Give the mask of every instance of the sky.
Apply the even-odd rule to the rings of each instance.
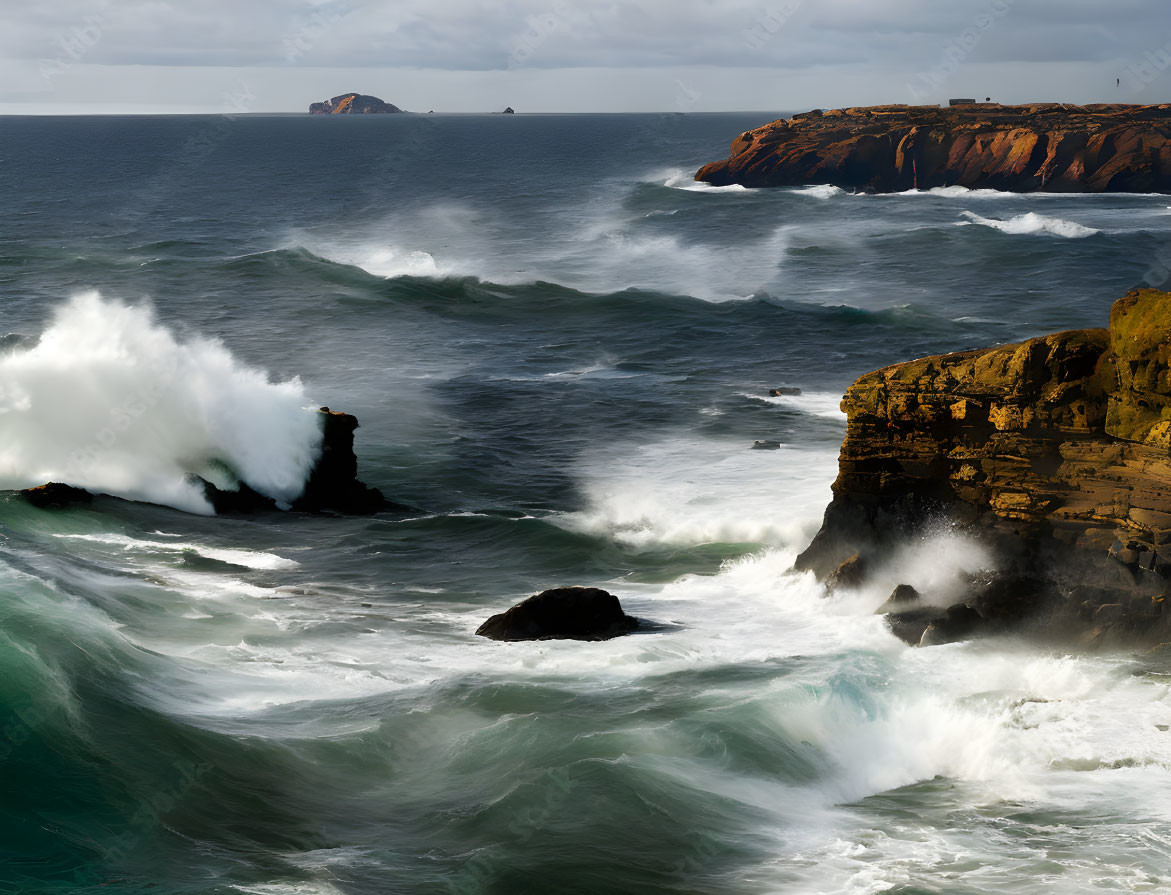
[[[1171,2],[1167,0],[782,0],[633,0],[626,2],[547,0],[41,0],[0,0],[0,113],[69,113],[124,112],[196,113],[305,112],[309,103],[350,91],[372,94],[410,111],[489,112],[512,106],[520,112],[571,112],[799,110],[885,103],[940,103],[956,96],[1010,102],[1171,102]]]

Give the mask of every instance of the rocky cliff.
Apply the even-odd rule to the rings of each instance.
[[[848,190],[889,192],[950,186],[1016,191],[1093,192],[1171,192],[1171,104],[1148,106],[1101,104],[1079,106],[1045,103],[1017,106],[979,104],[949,107],[896,105],[809,112],[773,122],[740,135],[732,144],[729,158],[701,167],[695,179],[717,185],[739,184],[754,187],[830,184]]]
[[[346,93],[322,102],[312,103],[309,108],[310,114],[370,114],[401,113],[403,110],[374,96],[364,95],[356,93]]]
[[[999,627],[1031,618],[1089,634],[1090,639],[1171,639],[1163,608],[1171,572],[1171,293],[1139,289],[1113,304],[1108,329],[1068,331],[1006,346],[930,357],[881,369],[858,379],[841,402],[849,420],[832,497],[820,532],[796,564],[825,578],[859,576],[859,570],[880,563],[886,550],[929,523],[946,520],[991,545],[1001,567],[996,581],[985,579],[964,603],[968,625]]]

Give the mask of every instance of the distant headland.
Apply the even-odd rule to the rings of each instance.
[[[404,112],[400,108],[377,97],[355,93],[345,93],[325,101],[310,104],[309,110],[310,114],[376,114],[399,113]]]
[[[953,186],[1021,192],[1171,192],[1171,104],[1151,105],[1035,103],[1015,106],[958,101],[949,107],[893,105],[813,111],[778,120],[742,134],[731,144],[730,157],[701,167],[695,180],[721,185],[765,187],[829,184],[846,190],[884,193]]]

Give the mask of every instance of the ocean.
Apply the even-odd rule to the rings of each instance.
[[[0,489],[65,480],[124,498],[53,512],[0,491],[0,893],[338,895],[397,893],[1150,893],[1171,889],[1171,658],[1165,653],[1077,652],[1003,638],[915,650],[894,639],[874,611],[898,582],[945,594],[994,558],[944,527],[900,547],[873,585],[832,596],[790,566],[821,521],[844,428],[839,396],[857,376],[892,362],[1105,323],[1111,302],[1148,277],[1171,241],[1169,195],[1025,195],[957,189],[855,196],[827,186],[756,191],[691,182],[738,134],[780,113],[682,115],[7,117],[0,133]],[[281,500],[294,498],[314,457],[315,406],[355,413],[360,478],[419,512],[358,517],[281,513],[217,517],[184,476],[234,473]],[[595,585],[616,593],[647,630],[606,642],[497,643],[473,635],[480,622],[532,593],[559,585]]]

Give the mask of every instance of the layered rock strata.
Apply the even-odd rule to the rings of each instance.
[[[894,545],[931,522],[957,524],[992,547],[1001,565],[998,575],[974,582],[964,605],[980,615],[964,621],[965,635],[975,629],[1007,629],[1031,617],[1049,627],[1088,631],[1092,640],[1113,633],[1127,639],[1165,640],[1168,634],[1163,608],[1171,572],[1171,293],[1137,289],[1113,304],[1109,329],[1075,330],[993,348],[935,356],[891,366],[863,376],[849,388],[841,405],[849,419],[831,502],[820,531],[796,564],[826,579],[841,577],[840,569],[871,568]]]
[[[829,184],[851,191],[893,192],[951,186],[1025,192],[1171,192],[1171,104],[1141,106],[1109,104],[1075,106],[1052,103],[1021,105],[977,104],[951,107],[890,105],[807,112],[742,133],[731,145],[730,158],[705,165],[695,178],[715,185],[766,187]]]

